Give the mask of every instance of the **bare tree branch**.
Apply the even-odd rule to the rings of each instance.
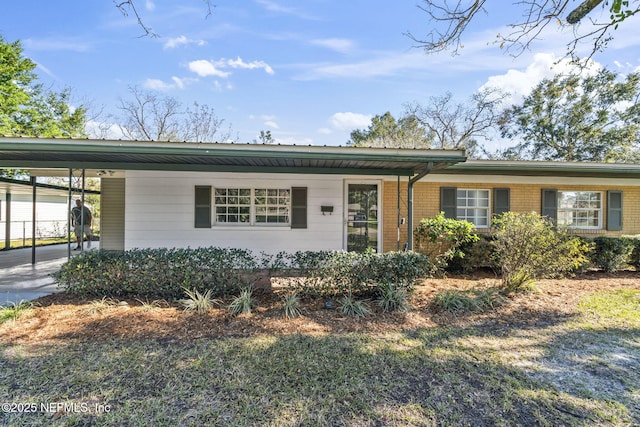
[[[613,37],[612,31],[618,28],[620,23],[640,12],[640,0],[613,0],[609,1],[599,0],[583,0],[567,14],[569,6],[577,0],[523,0],[510,3],[521,10],[523,19],[517,22],[505,23],[511,30],[508,34],[498,34],[495,42],[512,56],[519,56],[529,48],[551,24],[563,28],[573,24],[576,32],[575,37],[567,45],[566,55],[582,66],[598,52],[602,51]],[[427,33],[426,37],[419,38],[410,33],[406,34],[428,53],[448,50],[457,55],[464,46],[462,40],[467,27],[480,11],[487,13],[487,2],[480,0],[459,0],[452,2],[445,0],[422,0],[422,4],[417,6],[427,14],[431,30]],[[589,22],[597,28],[584,34],[579,34],[577,25],[598,6],[608,7],[611,13],[608,20],[604,18],[591,18]],[[586,58],[579,58],[577,54],[578,46],[592,41],[591,51]]]

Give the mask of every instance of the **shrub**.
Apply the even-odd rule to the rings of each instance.
[[[488,267],[495,271],[499,270],[494,247],[491,243],[493,239],[490,234],[481,234],[476,241],[464,243],[460,248],[461,256],[455,257],[449,262],[446,270],[452,272],[469,274],[481,268]]]
[[[588,244],[578,238],[569,236],[566,232],[555,230],[551,221],[534,212],[525,213],[508,212],[494,219],[493,224],[493,245],[495,249],[495,256],[499,259],[502,276],[502,287],[509,292],[518,291],[530,289],[531,285],[535,279],[544,278],[561,277],[576,270],[588,262],[586,254],[589,250]]]
[[[635,267],[637,271],[640,267],[640,237],[635,236],[627,238],[633,243],[633,249],[629,259],[629,264]]]
[[[472,223],[465,220],[457,220],[445,217],[443,211],[434,218],[430,219],[422,219],[414,231],[415,251],[427,255],[438,268],[442,268],[446,267],[449,261],[456,257],[465,256],[460,250],[462,245],[478,240],[478,236],[473,232],[475,227]]]
[[[252,282],[252,278],[257,269],[257,264],[250,251],[239,249],[227,249],[210,247],[193,249],[136,249],[117,253],[105,251],[90,251],[72,258],[69,262],[65,263],[54,276],[60,287],[72,294],[87,297],[98,296],[178,299],[184,295],[183,288],[204,292],[210,290],[213,296],[228,295]]]
[[[632,255],[635,246],[633,241],[627,238],[607,237],[598,237],[593,240],[595,246],[590,256],[591,261],[593,265],[607,272],[614,272],[623,269],[627,267]]]
[[[363,253],[339,251],[332,252],[298,252],[291,257],[290,267],[297,271],[300,277],[294,289],[304,295],[330,297],[351,294],[361,296],[373,295],[378,292],[378,288],[381,284],[392,283],[408,291],[412,290],[415,283],[419,278],[432,276],[435,268],[427,256],[413,252],[390,252],[379,254],[369,251]]]

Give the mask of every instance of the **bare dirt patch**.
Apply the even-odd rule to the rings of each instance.
[[[462,327],[475,325],[491,329],[498,334],[500,330],[531,326],[550,326],[578,315],[577,304],[583,296],[597,292],[618,289],[640,289],[640,272],[625,271],[614,274],[591,272],[572,279],[539,281],[539,292],[513,296],[508,303],[488,313],[456,315],[441,312],[434,308],[432,302],[436,293],[449,289],[498,286],[499,280],[490,273],[478,274],[472,276],[452,275],[443,279],[425,279],[417,287],[411,301],[412,311],[405,313],[382,313],[373,302],[374,315],[362,319],[348,317],[336,310],[324,309],[324,299],[303,299],[302,304],[302,317],[287,320],[282,314],[282,290],[256,293],[258,306],[251,315],[232,316],[224,305],[205,314],[185,312],[176,304],[163,304],[159,307],[144,305],[138,300],[129,300],[124,304],[98,308],[89,301],[64,294],[54,294],[35,301],[36,307],[28,316],[1,326],[2,332],[0,341],[15,343],[31,343],[69,338],[95,339],[116,338],[149,338],[181,341],[204,338],[249,336],[260,334],[317,334],[359,332],[376,333],[398,332],[445,325]]]

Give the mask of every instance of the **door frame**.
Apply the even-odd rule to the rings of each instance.
[[[344,179],[343,200],[343,224],[342,228],[343,232],[343,250],[347,251],[348,237],[348,231],[347,226],[348,222],[349,188],[350,184],[362,184],[377,185],[377,199],[376,203],[377,209],[377,245],[376,252],[381,253],[383,248],[383,212],[382,199],[383,181],[379,179]]]

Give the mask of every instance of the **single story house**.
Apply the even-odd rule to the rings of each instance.
[[[362,250],[369,247],[377,251],[390,251],[413,245],[410,231],[421,218],[432,217],[442,210],[446,215],[472,221],[480,232],[488,229],[493,215],[508,211],[536,211],[548,216],[577,233],[591,236],[640,234],[640,166],[632,164],[467,160],[464,151],[438,150],[205,143],[155,142],[44,138],[0,137],[0,167],[30,168],[33,176],[65,175],[69,169],[82,169],[90,176],[101,176],[101,249],[117,250],[137,248],[214,246],[247,248],[257,252],[312,250]]]

